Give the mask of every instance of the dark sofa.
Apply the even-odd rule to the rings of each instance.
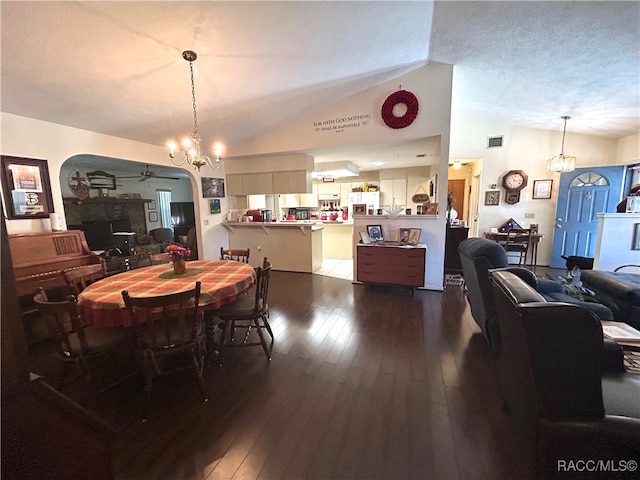
[[[625,322],[636,329],[640,330],[640,274],[594,270],[584,270],[581,275],[584,286],[596,292],[596,294],[605,298],[614,306],[612,309],[616,321]]]
[[[490,270],[508,267],[508,258],[502,246],[493,241],[482,238],[473,237],[464,240],[460,243],[458,249],[467,288],[467,298],[469,302],[473,318],[480,327],[483,334],[495,352],[499,352],[500,346],[500,339],[496,308],[489,274]],[[596,303],[579,301],[564,293],[562,285],[558,282],[537,278],[534,273],[522,267],[509,267],[509,270],[515,273],[542,295],[546,301],[560,301],[580,305],[592,311],[602,320],[613,320],[613,315],[609,307]]]
[[[502,343],[498,364],[501,392],[505,400],[506,411],[527,436],[536,450],[538,478],[637,478],[637,471],[619,469],[623,462],[640,460],[640,375],[630,373],[605,371],[602,328],[599,320],[593,313],[580,306],[557,302],[545,302],[541,295],[520,278],[508,271],[498,270],[491,273]],[[599,461],[615,464],[618,470],[563,471],[557,462]]]

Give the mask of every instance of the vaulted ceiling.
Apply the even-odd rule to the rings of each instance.
[[[198,53],[195,69],[199,129],[205,135],[216,136],[232,147],[379,83],[385,82],[430,61],[454,64],[453,114],[491,115],[512,126],[562,130],[561,114],[571,115],[570,131],[618,138],[640,131],[640,2],[483,2],[372,1],[354,2],[23,2],[1,1],[1,105],[2,111],[157,145],[191,129],[192,119],[188,64],[181,57],[182,50],[191,49]],[[334,159],[335,152],[326,152],[325,161]],[[356,162],[359,152],[351,152]]]

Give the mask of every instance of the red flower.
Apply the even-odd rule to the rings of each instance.
[[[191,253],[190,249],[176,245],[171,244],[167,246],[165,251],[170,254],[171,259],[185,259],[189,258]]]

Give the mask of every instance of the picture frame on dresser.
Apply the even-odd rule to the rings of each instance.
[[[2,183],[6,214],[9,220],[19,219],[48,218],[50,214],[54,212],[48,165],[46,160],[1,155],[2,169]]]
[[[376,243],[382,242],[384,241],[384,237],[381,225],[367,225],[367,232],[371,242]]]
[[[420,228],[410,228],[407,244],[410,245],[414,246],[418,244],[419,242],[420,237],[422,229]]]

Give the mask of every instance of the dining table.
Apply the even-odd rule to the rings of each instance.
[[[185,291],[194,288],[196,280],[201,282],[201,291],[199,303],[199,312],[216,311],[223,305],[231,302],[251,288],[256,281],[255,269],[249,264],[228,260],[197,260],[187,262],[186,272],[182,274],[175,274],[170,263],[139,268],[104,278],[88,286],[78,296],[78,307],[84,321],[97,327],[133,326],[132,320],[122,298],[122,291],[127,290],[132,297],[166,295]]]

